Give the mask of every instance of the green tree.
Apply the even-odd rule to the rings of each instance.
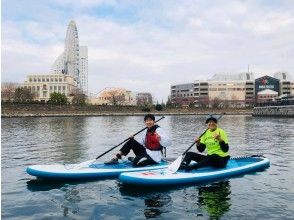
[[[62,105],[63,104],[67,104],[67,96],[66,98],[65,94],[63,94],[56,92],[54,92],[50,94],[50,98],[48,102],[49,103],[54,104],[58,104]]]
[[[33,100],[34,96],[30,90],[30,89],[22,87],[19,87],[15,89],[14,96],[14,101],[17,102],[31,102]]]
[[[155,109],[158,111],[162,111],[163,109],[162,105],[160,104],[156,104]]]

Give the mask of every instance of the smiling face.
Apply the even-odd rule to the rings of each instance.
[[[215,121],[211,120],[210,119],[207,123],[207,126],[210,131],[214,131],[217,127],[217,123]]]
[[[147,118],[145,121],[145,123],[147,127],[147,128],[151,128],[153,125],[154,127],[155,121],[150,118]]]

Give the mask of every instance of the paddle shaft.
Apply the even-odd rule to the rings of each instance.
[[[96,157],[96,160],[103,156],[117,147],[124,143],[130,139],[130,137],[126,139],[117,145],[108,150],[102,154]],[[144,128],[132,135],[133,136],[135,136],[143,131],[147,129],[147,127]],[[165,118],[163,115],[161,118],[156,121],[155,122],[155,123]]]

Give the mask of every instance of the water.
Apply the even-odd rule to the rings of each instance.
[[[294,118],[256,118],[249,116],[226,116],[221,119],[219,125],[228,132],[230,143],[230,151],[232,156],[263,154],[271,160],[271,166],[267,170],[239,177],[212,183],[166,188],[151,189],[123,187],[116,178],[112,179],[78,182],[57,182],[39,181],[25,173],[25,168],[30,165],[37,164],[72,163],[78,163],[94,158],[119,143],[131,134],[141,129],[144,125],[141,117],[120,116],[112,117],[93,117],[7,118],[1,119],[2,127],[2,165],[1,179],[2,199],[2,219],[147,219],[151,218],[168,219],[293,219],[294,207]],[[167,152],[169,157],[175,158],[187,148],[192,143],[195,136],[201,134],[205,129],[204,116],[169,116],[158,123],[170,134],[173,140],[173,145]],[[115,151],[100,158],[104,160],[109,159]]]

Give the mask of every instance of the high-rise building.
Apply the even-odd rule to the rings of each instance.
[[[67,29],[65,41],[65,46],[64,51],[57,59],[54,63],[51,70],[52,74],[63,74],[72,76],[75,80],[79,89],[83,91],[86,95],[88,92],[88,63],[87,46],[79,46],[79,40],[78,33],[76,25],[74,21],[70,21]]]
[[[80,46],[80,50],[79,48],[80,54],[79,62],[80,76],[80,87],[84,92],[87,96],[88,94],[88,50],[87,46]]]

